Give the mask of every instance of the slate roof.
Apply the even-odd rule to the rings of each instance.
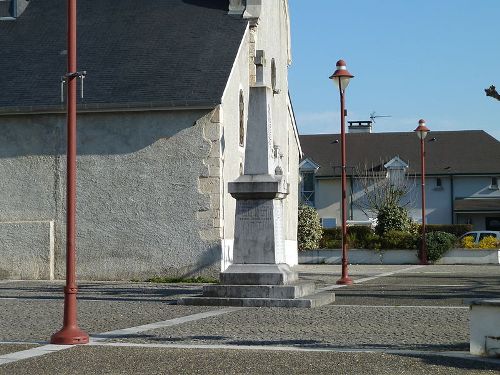
[[[79,101],[89,108],[112,107],[184,106],[216,106],[220,101],[247,25],[247,21],[227,15],[229,0],[78,0],[78,69],[87,71],[87,77],[84,82],[85,98]],[[66,73],[66,0],[31,0],[25,12],[15,21],[0,21],[0,112],[22,111],[32,109],[61,107],[60,96],[60,77]]]
[[[432,175],[463,174],[495,174],[500,175],[500,142],[485,132],[477,130],[465,131],[431,131],[425,140],[426,152],[426,173]],[[366,166],[378,168],[395,156],[399,156],[402,160],[409,164],[409,173],[420,175],[420,153],[419,140],[413,132],[396,132],[394,133],[356,133],[346,134],[347,164],[347,174],[355,174],[355,168]],[[304,158],[309,158],[320,165],[316,176],[340,176],[340,143],[335,143],[336,139],[340,141],[340,134],[328,135],[300,135],[300,141],[304,154]]]
[[[482,199],[474,198],[469,199],[456,199],[454,202],[454,211],[463,211],[465,212],[476,211],[486,212],[491,211],[500,211],[500,199],[494,198]]]

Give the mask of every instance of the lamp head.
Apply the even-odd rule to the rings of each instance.
[[[425,120],[421,119],[420,118],[418,127],[414,130],[419,138],[419,139],[424,140],[430,130],[426,125]]]
[[[336,64],[336,70],[329,78],[333,80],[335,85],[335,86],[339,88],[339,90],[344,91],[347,86],[348,86],[350,79],[354,77],[351,73],[347,70],[345,61],[343,60],[339,60]]]

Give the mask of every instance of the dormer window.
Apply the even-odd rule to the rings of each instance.
[[[0,0],[0,21],[13,21],[21,15],[29,4],[29,0]]]
[[[304,159],[299,165],[299,170],[301,178],[300,189],[300,198],[301,202],[312,207],[316,206],[315,205],[315,175],[320,166],[310,159]]]
[[[386,177],[390,180],[392,184],[397,185],[401,184],[404,180],[406,171],[409,165],[407,164],[397,156],[396,156],[384,165],[387,171]]]

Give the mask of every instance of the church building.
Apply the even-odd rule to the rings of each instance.
[[[156,275],[190,277],[199,275],[216,276],[232,263],[236,201],[228,192],[228,184],[245,173],[245,150],[260,145],[247,142],[248,125],[262,119],[269,122],[268,134],[263,134],[273,152],[274,173],[284,176],[289,192],[283,200],[284,262],[291,266],[297,264],[297,237],[298,167],[301,149],[288,89],[287,74],[291,62],[289,9],[287,0],[78,0],[78,70],[87,72],[78,82],[77,237],[78,277],[87,280],[143,280]],[[66,0],[0,0],[0,194],[0,279],[63,279],[65,270],[66,172],[66,86],[63,77],[67,72]],[[249,98],[255,85],[268,87],[273,94],[266,108],[253,108]]]

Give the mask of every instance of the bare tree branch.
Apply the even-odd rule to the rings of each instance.
[[[380,166],[384,164],[381,160],[381,165],[368,167],[368,165],[358,166],[355,173],[357,182],[359,183],[363,194],[357,199],[353,203],[366,214],[371,211],[376,217],[381,209],[390,206],[405,206],[412,205],[415,201],[415,197],[411,194],[415,192],[415,177],[404,173],[404,171],[400,174],[393,174],[389,177],[386,170]]]
[[[485,88],[486,95],[494,98],[498,100],[500,100],[500,95],[496,90],[495,85],[494,87],[493,85],[486,89]]]

